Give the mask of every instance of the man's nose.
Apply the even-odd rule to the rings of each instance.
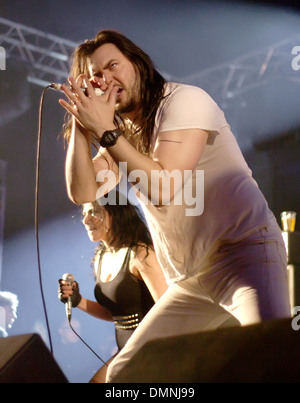
[[[107,72],[103,74],[103,79],[106,85],[108,86],[111,82],[113,78],[111,74]]]

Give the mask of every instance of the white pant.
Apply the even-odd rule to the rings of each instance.
[[[257,323],[263,320],[290,317],[290,307],[287,282],[286,253],[278,225],[273,224],[253,234],[242,242],[221,247],[214,255],[209,271],[205,275],[203,273],[171,286],[149,312],[121,351],[109,367],[107,377],[107,382],[118,382],[118,373],[137,351],[149,340],[210,330],[229,325],[248,325]]]

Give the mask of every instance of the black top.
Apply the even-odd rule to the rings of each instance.
[[[97,272],[95,289],[94,291],[97,302],[102,306],[108,309],[112,314],[115,324],[117,345],[119,349],[122,349],[129,338],[142,319],[154,304],[154,301],[147,287],[144,282],[134,277],[129,271],[130,253],[132,248],[128,248],[123,264],[117,275],[110,282],[101,282],[101,271],[102,261],[105,251],[100,252],[99,264]]]

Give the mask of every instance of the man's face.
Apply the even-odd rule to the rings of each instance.
[[[140,80],[134,66],[114,44],[108,43],[101,46],[90,56],[89,61],[90,65],[89,70],[90,76],[94,82],[99,84],[104,91],[111,82],[119,88],[118,93],[116,109],[119,112],[126,114],[129,118],[132,117],[137,110],[139,105],[140,95]]]

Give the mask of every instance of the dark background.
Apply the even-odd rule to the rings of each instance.
[[[79,43],[94,36],[98,30],[108,28],[119,30],[140,46],[151,56],[159,70],[169,79],[198,85],[210,93],[222,107],[256,179],[277,219],[283,210],[299,211],[300,149],[299,145],[300,107],[300,72],[292,69],[292,47],[300,44],[300,8],[288,1],[243,1],[113,0],[62,1],[52,0],[1,0],[0,5],[0,17]],[[6,188],[2,269],[0,273],[1,289],[17,293],[20,300],[19,317],[9,334],[39,332],[48,341],[39,287],[34,222],[35,179],[39,104],[43,87],[26,82],[32,65],[15,58],[8,58],[5,72],[0,70],[0,160],[6,161]],[[78,280],[83,294],[93,299],[93,280],[89,264],[95,245],[91,245],[80,222],[79,209],[68,200],[65,189],[64,174],[65,146],[60,134],[64,113],[57,101],[60,95],[50,90],[45,96],[41,150],[39,206],[39,230],[43,284],[56,358],[71,382],[86,382],[101,364],[85,346],[69,333],[65,320],[63,307],[56,297],[57,280],[64,272],[72,272]],[[91,319],[76,311],[72,317],[82,335],[105,359],[109,358],[114,347],[113,325]],[[214,85],[225,82],[227,65],[244,56],[243,68],[253,69],[252,81],[255,85],[232,99],[224,99]],[[260,63],[253,54],[287,40],[285,51],[287,55],[283,68],[267,76],[267,83],[259,81],[255,73]],[[271,59],[268,68],[273,69],[281,55],[279,51],[277,59]],[[216,72],[213,80],[206,79],[214,68]],[[295,226],[299,230],[300,218]]]

